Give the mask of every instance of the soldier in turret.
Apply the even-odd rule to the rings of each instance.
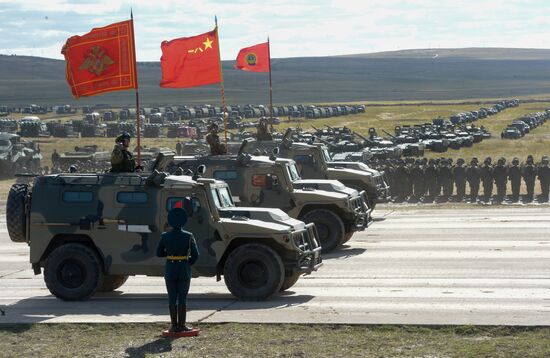
[[[452,176],[454,181],[456,185],[456,202],[462,202],[464,198],[465,194],[466,178],[466,169],[463,165],[465,162],[463,158],[459,158],[456,163],[456,164],[452,169]]]
[[[538,178],[540,182],[541,189],[541,193],[539,201],[542,202],[548,202],[549,200],[550,178],[550,174],[549,159],[547,156],[543,156],[540,163],[538,167]]]
[[[211,156],[212,155],[225,155],[227,152],[225,145],[221,144],[220,139],[218,133],[219,128],[217,124],[216,123],[212,123],[209,127],[209,132],[207,136],[206,135],[206,140],[210,147]]]
[[[534,197],[534,188],[536,176],[536,168],[534,164],[533,155],[528,155],[526,163],[523,166],[521,170],[522,176],[524,180],[526,186],[527,194],[524,199],[525,202],[532,202]]]
[[[508,169],[508,177],[510,181],[511,185],[512,194],[511,201],[515,203],[519,201],[520,190],[521,182],[521,169],[519,165],[520,163],[519,159],[515,156],[512,161],[512,165]]]
[[[475,156],[471,160],[470,164],[466,170],[466,177],[469,184],[470,189],[470,193],[469,195],[471,203],[476,203],[479,191],[480,181],[480,170],[478,166],[478,160]]]
[[[122,132],[115,140],[116,143],[111,155],[111,172],[134,172],[136,169],[135,162],[132,157],[132,153],[128,150],[130,143],[131,135],[127,132]]]
[[[506,159],[502,157],[497,161],[497,165],[494,167],[493,174],[494,180],[497,188],[497,192],[496,201],[497,203],[501,204],[506,196],[506,192],[508,176],[508,169],[506,165]]]
[[[484,161],[484,163],[480,170],[480,174],[483,187],[483,202],[488,203],[492,200],[493,184],[493,170],[492,161],[491,157],[487,157]]]

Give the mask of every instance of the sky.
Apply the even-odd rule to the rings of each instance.
[[[0,0],[0,53],[63,59],[60,50],[68,37],[87,33],[93,28],[128,19],[133,10],[137,61],[159,61],[161,54],[160,45],[162,41],[204,33],[214,28],[214,15],[218,16],[221,55],[223,60],[234,60],[240,48],[263,42],[270,36],[272,58],[327,56],[425,48],[491,47],[550,48],[550,0],[544,0],[361,0],[258,0],[254,1],[234,0],[100,0],[94,1],[44,0]]]

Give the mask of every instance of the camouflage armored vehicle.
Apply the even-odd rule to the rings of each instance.
[[[96,145],[81,146],[83,147],[75,146],[73,151],[61,153],[59,161],[60,165],[64,167],[79,162],[91,162],[93,163],[110,161],[111,152],[105,151],[101,149]]]
[[[245,148],[244,151],[252,151],[256,148],[271,150],[276,147],[280,157],[293,159],[298,166],[301,177],[307,179],[324,179],[337,180],[346,186],[366,193],[368,206],[373,209],[377,202],[382,202],[387,200],[389,195],[389,188],[385,182],[381,173],[376,170],[370,168],[365,164],[357,162],[348,161],[342,162],[333,161],[327,147],[321,143],[310,144],[299,142],[293,142],[290,137],[288,130],[282,142],[278,142],[267,141],[257,142],[248,149]]]
[[[301,180],[295,161],[289,159],[254,156],[242,153],[238,155],[208,156],[176,156],[169,172],[194,170],[201,165],[207,166],[205,176],[227,181],[238,205],[260,207],[278,207],[293,217],[308,223],[314,223],[318,231],[323,252],[329,252],[350,239],[354,232],[363,230],[371,223],[370,210],[365,202],[364,193],[347,187],[335,180]]]
[[[82,300],[90,298],[98,291],[111,291],[123,285],[129,275],[163,276],[165,259],[156,257],[155,252],[162,232],[168,230],[167,213],[174,207],[181,207],[187,211],[189,217],[185,228],[194,234],[201,254],[193,269],[193,276],[224,277],[225,283],[232,294],[241,299],[262,300],[292,286],[302,274],[309,274],[321,265],[320,248],[315,227],[291,218],[279,209],[235,208],[227,183],[215,180],[171,175],[154,171],[148,176],[132,173],[78,174],[62,174],[36,177],[32,186],[17,183],[11,187],[8,198],[6,223],[11,240],[17,242],[27,242],[30,247],[30,262],[36,275],[43,271],[46,284],[52,294],[63,300]]]
[[[26,142],[22,141],[19,135],[8,133],[0,133],[0,176],[11,176],[20,172],[34,173],[39,171],[40,167],[40,161],[43,157],[31,142]]]

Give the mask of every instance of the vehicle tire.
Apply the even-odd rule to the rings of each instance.
[[[224,265],[224,280],[227,287],[233,295],[242,300],[263,300],[267,299],[280,290],[282,286],[285,274],[283,263],[278,253],[271,248],[267,246],[259,244],[245,244],[240,246],[230,253]]]
[[[28,190],[28,184],[15,184],[11,186],[8,196],[6,206],[6,224],[10,238],[14,242],[26,242],[26,226],[25,203]]]
[[[103,274],[101,264],[99,258],[93,250],[87,246],[76,243],[69,243],[56,248],[47,258],[44,270],[44,277],[46,285],[51,293],[60,299],[69,301],[78,300],[86,300],[93,296],[96,292],[103,284]]]
[[[280,289],[280,292],[284,291],[290,288],[297,282],[301,275],[301,273],[294,273],[293,275],[289,276],[285,276],[283,283]]]
[[[123,285],[127,280],[129,276],[127,275],[104,275],[103,280],[103,282],[101,286],[98,290],[100,292],[111,292],[117,289]]]
[[[323,254],[332,251],[342,243],[344,239],[345,231],[344,225],[340,217],[333,212],[325,209],[314,209],[306,214],[300,219],[306,223],[314,223],[318,232]]]

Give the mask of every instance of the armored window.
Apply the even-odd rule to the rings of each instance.
[[[92,192],[84,191],[65,191],[67,192],[63,192],[63,201],[69,203],[88,203],[92,202],[93,198],[93,196]]]
[[[309,155],[298,155],[294,157],[295,162],[300,165],[310,165],[312,162],[312,157]]]
[[[237,171],[233,170],[217,170],[219,171],[214,171],[213,175],[215,179],[222,180],[233,180],[237,179]]]
[[[117,193],[117,201],[118,203],[129,204],[146,204],[148,200],[148,198],[147,193],[143,192],[121,192]]]

